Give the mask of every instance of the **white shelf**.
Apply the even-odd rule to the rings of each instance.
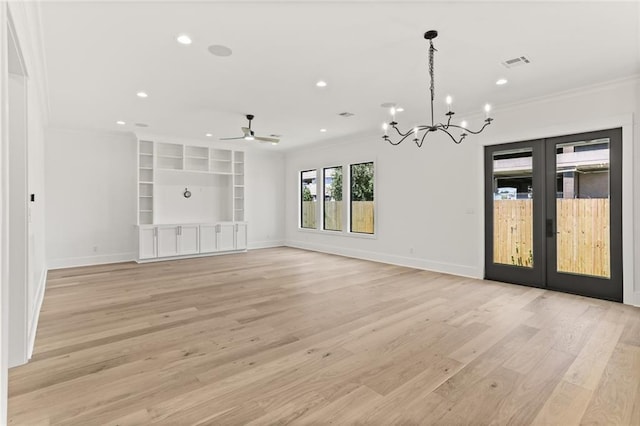
[[[138,140],[138,199],[137,208],[139,225],[155,226],[163,222],[170,221],[179,222],[197,220],[204,223],[244,221],[244,166],[245,155],[243,151],[195,145],[144,140]],[[208,207],[197,207],[195,203],[190,202],[183,204],[182,192],[185,187],[189,188],[197,198],[205,196],[207,200],[202,200]]]

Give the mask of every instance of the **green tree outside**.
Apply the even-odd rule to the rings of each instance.
[[[351,201],[373,201],[374,197],[374,179],[373,175],[374,171],[373,167],[373,163],[366,163],[362,164],[356,164],[351,166]]]

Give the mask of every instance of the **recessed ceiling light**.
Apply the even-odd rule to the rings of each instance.
[[[327,132],[327,129],[326,128],[322,128],[321,127],[320,132]]]
[[[185,45],[190,45],[192,42],[192,40],[188,35],[184,34],[180,34],[176,39],[178,43]]]
[[[206,133],[205,136],[207,137],[211,137],[214,136],[210,133]]]
[[[116,122],[116,124],[120,125],[124,125],[127,123],[121,120],[120,120]]]
[[[208,51],[212,54],[216,56],[223,57],[227,57],[232,55],[232,50],[228,47],[221,45],[212,45],[208,47]]]
[[[508,81],[507,79],[501,78],[496,81],[496,85],[503,85],[507,83]]]
[[[279,144],[277,142],[273,142],[271,143],[273,146],[277,146]]]
[[[140,91],[136,93],[137,96],[141,98],[147,98],[148,96],[148,94],[146,92]]]
[[[405,109],[401,107],[397,107],[396,110],[396,112],[403,112],[404,110]]]
[[[316,81],[316,86],[320,88],[323,88],[327,86],[327,85],[326,81],[320,80],[317,83]]]

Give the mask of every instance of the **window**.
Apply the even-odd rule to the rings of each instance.
[[[336,167],[326,168],[323,169],[323,185],[324,204],[323,229],[333,231],[342,231],[342,217],[343,205],[342,201],[343,177],[341,165]]]
[[[317,185],[316,181],[317,179],[317,171],[315,170],[301,171],[301,227],[315,229],[316,227],[316,217]]]
[[[350,165],[350,196],[351,202],[350,206],[351,216],[351,232],[357,233],[374,234],[374,162],[363,163]]]

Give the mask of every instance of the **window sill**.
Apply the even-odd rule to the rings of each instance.
[[[315,234],[320,235],[328,235],[340,237],[356,238],[369,239],[377,239],[377,235],[375,234],[357,233],[345,231],[336,231],[317,229],[307,228],[303,228],[299,227],[298,230],[299,232]]]

